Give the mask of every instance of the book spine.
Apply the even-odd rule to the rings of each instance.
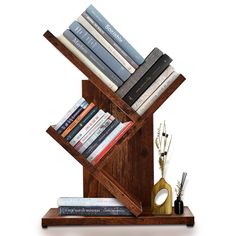
[[[100,159],[116,144],[131,127],[133,124],[133,122],[129,122],[125,123],[123,128],[114,139],[110,142],[109,143],[102,151],[98,150],[97,149],[97,153],[94,153],[94,157],[92,157],[92,161],[91,161],[93,165],[97,164]]]
[[[140,115],[143,115],[145,111],[149,110],[148,109],[161,95],[175,80],[175,79],[180,75],[175,72],[173,72],[161,85],[152,95],[148,98],[136,112]]]
[[[57,129],[57,133],[60,134],[62,134],[65,130],[76,118],[79,114],[83,112],[86,107],[88,106],[88,104],[85,100],[81,105],[81,106],[77,108],[67,120]]]
[[[122,98],[126,95],[135,84],[146,74],[155,63],[163,54],[158,48],[154,48],[151,53],[147,56],[144,62],[130,77],[116,92],[116,94]]]
[[[63,34],[63,36],[78,50],[73,50],[73,52],[76,52],[76,55],[79,56],[79,52],[81,53],[80,56],[81,61],[86,65],[96,74],[97,74],[100,79],[105,83],[109,85],[113,83],[114,85],[112,86],[113,90],[114,90],[121,86],[123,83],[108,66],[104,63],[88,48],[71,32],[67,29]],[[69,49],[73,49],[71,46]],[[67,46],[69,46],[68,44],[67,42]],[[98,72],[101,71],[102,73]],[[66,42],[65,39],[64,42]],[[116,87],[113,86],[116,85]],[[108,81],[110,80],[111,82]]]
[[[136,69],[138,68],[138,66],[130,56],[114,41],[99,25],[85,12],[83,12],[82,16],[88,21],[101,36],[117,51],[132,67]]]
[[[66,114],[54,127],[55,131],[56,130],[65,122],[78,107],[86,100],[84,98],[80,98],[76,103]]]
[[[112,116],[110,116],[94,133],[82,146],[78,144],[78,147],[76,144],[75,149],[81,154],[82,154],[102,133],[112,122],[115,118]]]
[[[154,82],[137,100],[132,106],[132,107],[134,110],[138,110],[139,107],[150,97],[152,93],[154,93],[157,88],[163,83],[170,74],[174,72],[174,68],[171,66],[169,66]]]
[[[125,206],[115,198],[92,198],[74,197],[59,197],[57,201],[58,206]]]
[[[109,117],[110,115],[110,113],[106,112],[108,113],[105,113],[99,121],[84,135],[84,138],[83,136],[79,142],[78,141],[75,147],[75,149],[78,149],[79,150],[82,146],[95,132]]]
[[[108,22],[96,8],[91,5],[85,11],[92,17],[94,21],[96,21],[108,35],[113,38],[113,39],[122,49],[126,51],[131,58],[139,65],[143,63],[144,59],[142,57],[128,42],[112,25]]]
[[[78,123],[82,120],[95,105],[92,103],[91,102],[82,113],[78,116],[76,118],[62,134],[62,137],[65,138]]]
[[[164,54],[159,59],[153,66],[144,76],[144,77],[140,79],[126,95],[123,99],[127,104],[131,106],[146,90],[155,80],[158,76],[159,77],[162,72],[168,67],[172,60],[168,55]]]
[[[103,37],[88,21],[81,15],[77,20],[101,45],[123,66],[132,74],[135,70],[134,67],[127,62],[112,45],[107,42]]]
[[[98,111],[98,109],[99,108],[95,107],[81,120],[82,121],[78,123],[72,130],[65,138],[66,141],[70,142],[77,133],[81,130]]]
[[[127,69],[122,66],[103,46],[80,24],[76,21],[74,21],[69,27],[69,28],[75,35],[79,39],[91,50],[111,69],[115,74],[119,76],[119,77],[122,81],[126,81],[129,78],[130,74]]]
[[[123,206],[121,207],[111,207],[107,206],[99,207],[82,207],[66,206],[62,206],[60,207],[59,208],[59,215],[64,216],[68,215],[83,216],[101,216],[118,215],[116,216],[122,215],[126,216],[128,215],[132,215],[127,208]]]
[[[92,118],[73,138],[70,142],[70,143],[72,146],[76,145],[77,142],[96,124],[96,122],[98,122],[105,113],[103,110],[99,110]]]
[[[123,123],[119,123],[118,126],[116,126],[108,136],[107,135],[103,141],[102,139],[102,141],[87,158],[88,161],[91,162],[92,162],[93,159],[96,158],[97,155],[112,141],[119,133],[122,129],[123,129],[124,125]]]
[[[119,124],[120,123],[119,121],[115,119],[103,132],[99,135],[97,139],[95,139],[95,141],[83,152],[83,156],[87,158],[103,141]]]

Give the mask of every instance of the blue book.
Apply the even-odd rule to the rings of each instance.
[[[113,71],[98,57],[82,42],[69,30],[66,30],[63,34],[64,37],[71,43],[85,56],[103,73],[116,85],[119,87],[120,87],[123,83]]]
[[[82,112],[88,105],[88,104],[85,100],[71,115],[57,130],[57,133],[62,134],[67,127],[71,124],[80,113],[82,113]]]
[[[144,58],[135,50],[121,34],[111,25],[97,9],[92,5],[90,5],[86,10],[86,11],[95,22],[109,35],[125,52],[139,65],[140,65],[144,62]]]
[[[109,53],[92,35],[78,22],[74,21],[69,27],[70,30],[91,50],[107,65],[110,69],[124,81],[128,79],[131,74],[128,70]]]
[[[70,141],[71,141],[76,134],[87,124],[98,111],[99,110],[98,107],[94,107],[93,109],[92,107],[92,111],[91,109],[88,114],[77,124],[65,138],[65,140],[69,142]]]

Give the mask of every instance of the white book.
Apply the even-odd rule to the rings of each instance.
[[[57,201],[58,206],[91,206],[89,207],[96,206],[118,206],[125,206],[115,198],[91,198],[73,197],[60,197]]]
[[[157,89],[167,78],[173,71],[174,73],[174,68],[172,66],[168,66],[167,68],[154,82],[138,99],[132,106],[132,108],[136,111],[148,98],[149,97],[154,93]]]
[[[121,131],[124,127],[125,125],[122,123],[121,123],[108,135],[94,151],[88,156],[87,160],[90,162],[95,158],[97,157],[97,155],[101,153],[112,140],[116,138],[116,137]]]
[[[66,114],[54,127],[55,131],[56,130],[69,118],[72,114],[85,100],[84,98],[80,98],[76,103]]]
[[[78,21],[92,36],[96,38],[99,43],[111,54],[131,73],[134,73],[135,69],[117,50],[96,30],[82,15],[78,17]]]
[[[90,131],[85,134],[87,135],[84,135],[84,136],[79,142],[81,145],[85,143],[94,133],[110,116],[110,113],[106,112],[108,113],[105,113],[99,121],[95,124],[91,130],[88,130]]]
[[[140,115],[143,115],[146,110],[154,103],[167,88],[174,82],[179,75],[178,73],[174,72],[162,83],[162,84],[142,105],[136,112]]]
[[[115,118],[111,115],[95,132],[94,133],[81,147],[77,149],[76,147],[76,150],[81,154],[90,146],[103,131],[110,125]]]
[[[89,131],[101,118],[105,113],[104,111],[100,109],[88,122],[73,138],[69,143],[73,146]]]
[[[100,78],[103,83],[106,84],[114,93],[118,88],[118,86],[116,85],[103,73],[85,56],[71,43],[62,35],[58,37],[58,40],[73,53],[76,57],[90,69],[96,76]]]

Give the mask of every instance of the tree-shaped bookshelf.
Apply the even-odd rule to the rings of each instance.
[[[64,225],[142,225],[175,224],[181,224],[193,226],[194,222],[194,218],[188,207],[185,207],[184,215],[159,215],[161,216],[152,215],[150,211],[151,203],[151,190],[154,184],[153,153],[153,114],[180,85],[185,79],[181,74],[152,105],[141,117],[135,111],[113,92],[87,67],[69,50],[51,33],[48,30],[44,35],[47,40],[52,44],[82,72],[87,76],[88,80],[82,81],[82,95],[88,101],[109,112],[122,121],[133,121],[134,125],[129,130],[119,141],[96,165],[92,165],[55,131],[53,127],[48,128],[47,133],[50,135],[83,166],[83,187],[84,197],[115,197],[127,207],[135,216],[108,216],[104,217],[98,216],[88,216],[84,217],[76,216],[59,216],[56,208],[51,208],[42,219],[42,227]]]

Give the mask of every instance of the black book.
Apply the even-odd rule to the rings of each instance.
[[[96,138],[88,148],[84,151],[82,155],[87,158],[102,142],[119,124],[120,123],[119,121],[115,119],[100,135]]]
[[[146,90],[161,74],[164,70],[168,67],[172,60],[167,54],[163,54],[158,60],[144,76],[140,79],[126,95],[123,99],[127,104],[131,106]]]

